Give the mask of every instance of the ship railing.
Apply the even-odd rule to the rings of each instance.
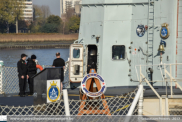
[[[0,66],[0,94],[10,94],[19,93],[19,81],[18,76],[17,67],[10,67],[4,66]],[[70,83],[69,78],[69,61],[66,61],[65,64],[64,76],[63,87],[65,88],[69,87]],[[47,68],[52,67],[51,65],[42,65],[43,68]],[[27,82],[26,91],[28,91],[28,84]]]
[[[127,115],[130,110],[130,114],[135,115],[139,114],[138,113],[138,108],[135,96],[139,95],[138,89],[137,87],[134,91],[116,96],[111,97],[107,97],[103,99],[94,99],[80,100],[68,99],[68,94],[67,89],[63,89],[63,98],[65,99],[61,99],[55,102],[41,104],[37,105],[27,106],[16,106],[0,105],[0,115],[45,115],[55,115],[70,116],[68,115],[75,116],[80,115],[81,118],[85,115],[89,115],[102,116],[104,117],[99,118],[98,117],[99,121],[103,121],[108,120],[108,116],[116,117],[117,120],[120,114],[121,117],[120,120],[121,121],[125,119],[125,118],[121,116],[121,115]],[[82,121],[95,121],[97,118],[85,116]],[[83,102],[85,102],[85,107],[81,107]],[[135,104],[133,104],[133,99],[135,102]],[[141,88],[139,88],[141,94]],[[105,112],[104,112],[100,110],[105,110]],[[103,104],[103,102],[105,103],[107,104]],[[133,107],[132,108],[132,109],[129,108]],[[105,119],[105,120],[102,119],[106,118]]]
[[[65,100],[65,98],[58,101],[51,103],[47,103],[39,105],[25,106],[6,106],[0,105],[0,115],[78,115],[79,111],[83,111],[80,108],[81,102],[84,100],[71,100],[69,99]],[[105,98],[106,101],[110,111],[107,115],[127,115],[130,109],[130,114],[135,115],[137,115],[142,110],[137,110],[142,107],[138,107],[138,97],[136,101],[136,94],[140,94],[138,92],[138,88],[137,88],[133,91],[122,95],[116,96],[109,96]],[[2,82],[1,87],[1,93],[9,94],[12,93],[16,93],[16,95],[19,91],[19,86],[17,68],[15,67],[10,67],[2,66],[4,67],[0,67],[1,69],[1,73],[0,77]],[[97,115],[101,114],[102,115],[104,113],[98,113],[101,108],[101,110],[105,108],[102,103],[104,101],[101,99],[94,99],[92,100],[85,100],[86,103],[85,106],[92,106],[93,108],[98,110]],[[64,87],[68,87],[70,83],[69,78],[69,62],[66,62],[66,67],[64,73],[65,74]],[[51,67],[50,65],[43,65],[44,68]],[[63,92],[63,97],[65,97],[64,95],[66,94],[68,97],[68,93],[64,93]],[[87,114],[93,114],[93,111],[90,111],[90,113],[84,113]],[[87,110],[90,110],[90,107],[88,107]],[[133,103],[134,98],[135,102]]]
[[[177,77],[177,71],[175,72],[171,72],[178,67],[182,66],[182,63],[176,63],[174,64],[164,64],[148,65],[136,65],[135,68],[137,76],[137,78],[140,84],[144,83],[143,82],[147,83],[147,84],[159,99],[160,113],[162,116],[163,114],[163,107],[162,103],[163,104],[162,100],[165,96],[165,102],[168,103],[167,100],[168,102],[168,90],[167,92],[168,87],[168,83],[169,81],[170,93],[171,93],[170,98],[174,98],[176,96],[172,95],[174,94],[173,89],[174,91],[173,86],[174,86],[173,83],[175,83],[175,87],[180,89],[182,92],[182,88],[181,85],[177,82],[182,82],[182,79],[178,78]],[[145,71],[146,73],[147,68],[150,68],[148,67],[153,68],[158,67],[159,71],[160,69],[161,79],[163,80],[150,80],[148,79],[146,74]],[[163,82],[165,83],[166,95],[160,96],[160,95],[155,89],[151,83],[156,83],[159,82]],[[165,115],[168,115],[169,112],[168,111],[169,107],[168,109],[167,104],[165,110]],[[142,69],[146,69],[146,70],[142,70]],[[146,68],[143,68],[144,67]]]

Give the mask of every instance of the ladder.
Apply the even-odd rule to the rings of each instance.
[[[148,46],[147,49],[148,47],[147,52],[148,56],[147,57],[147,62],[146,60],[147,65],[153,65],[153,48],[154,34],[154,1],[156,0],[149,0],[149,4],[148,7],[149,5],[148,10],[148,43],[147,41]]]

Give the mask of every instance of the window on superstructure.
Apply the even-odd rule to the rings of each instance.
[[[125,46],[123,45],[113,45],[112,48],[112,59],[115,60],[121,60],[125,59]]]
[[[76,48],[74,48],[73,51],[73,58],[80,58],[80,49]]]

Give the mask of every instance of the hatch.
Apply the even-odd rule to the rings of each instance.
[[[69,69],[70,67],[69,74],[70,82],[74,83],[78,83],[82,81],[83,77],[83,45],[79,44],[72,44],[70,47],[70,64]]]

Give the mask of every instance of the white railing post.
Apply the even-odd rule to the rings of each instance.
[[[133,101],[129,111],[127,115],[127,116],[131,116],[134,110],[139,99],[139,97],[142,97],[140,96],[141,94],[142,92],[143,94],[143,85],[141,84],[140,83],[139,88],[135,97]],[[141,103],[140,105],[142,105]],[[140,112],[141,112],[141,111],[140,110]]]
[[[3,61],[0,61],[0,94],[3,94],[3,81],[2,80],[3,70],[2,66],[3,68]]]
[[[165,115],[168,116],[169,108],[168,102],[168,98],[165,98]]]
[[[138,115],[143,115],[143,90],[142,91],[141,89],[141,93],[139,98],[138,109]],[[141,84],[142,90],[143,88],[143,84],[142,86]]]
[[[163,116],[163,107],[162,98],[160,96],[159,101],[160,113],[161,116]]]
[[[125,122],[129,122],[131,118],[133,112],[139,99],[141,100],[142,98],[142,101],[139,101],[139,106],[140,106],[138,110],[138,114],[140,115],[141,114],[142,116],[143,112],[143,109],[142,111],[143,107],[143,103],[140,102],[143,102],[143,95],[140,94],[143,94],[143,85],[141,84],[140,83],[139,88],[136,95],[135,96],[135,97],[129,110],[126,118],[124,121]]]
[[[171,84],[170,82],[171,86],[171,96],[173,99],[173,90],[172,86],[173,88],[172,83],[172,78],[170,76],[170,80]],[[170,65],[170,75],[172,76],[171,63]]]
[[[68,94],[67,89],[62,90],[63,92],[63,96],[65,108],[65,112],[66,116],[70,116],[69,103],[68,98]]]
[[[140,84],[142,82],[141,77],[141,64],[140,67]]]

